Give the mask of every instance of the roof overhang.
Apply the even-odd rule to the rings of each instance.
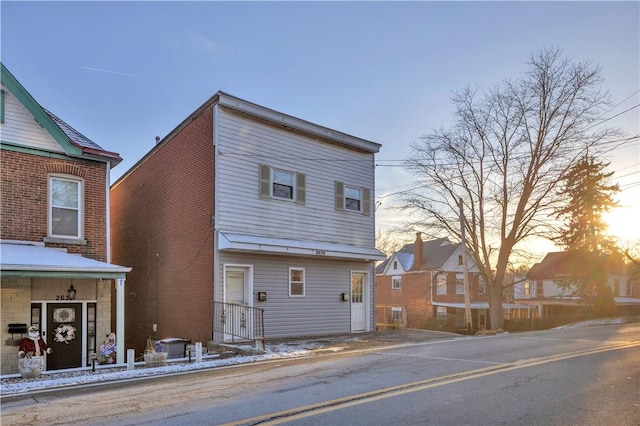
[[[535,308],[535,306],[523,304],[507,303],[502,304],[503,309],[528,309]],[[452,308],[465,309],[465,303],[449,303],[435,302],[435,301],[431,303],[435,306],[452,307]],[[488,302],[474,302],[469,304],[472,310],[489,309],[489,305]]]
[[[384,260],[386,256],[375,248],[366,248],[345,244],[300,240],[285,239],[234,233],[220,232],[218,240],[218,249],[222,251],[231,251],[304,256],[351,259],[370,261]]]
[[[125,274],[131,271],[131,268],[98,261],[73,254],[70,254],[63,250],[48,248],[36,243],[4,242],[0,243],[0,272],[3,277],[41,277],[114,279],[125,278]]]

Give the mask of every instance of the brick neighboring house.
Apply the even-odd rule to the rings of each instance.
[[[577,254],[568,252],[549,252],[542,261],[533,265],[527,274],[526,280],[514,286],[514,299],[521,303],[526,303],[534,308],[534,317],[543,318],[578,313],[586,306],[581,297],[575,294],[575,287],[561,287],[557,281],[567,279],[570,271],[577,266],[581,267],[588,263]],[[607,275],[607,285],[611,290],[614,298],[614,302],[620,313],[640,313],[640,285],[638,279],[632,276],[628,265],[620,264],[616,267],[613,267]]]
[[[461,244],[452,243],[446,237],[423,242],[421,233],[417,233],[415,242],[406,245],[376,267],[376,314],[378,327],[394,326],[398,325],[421,329],[429,328],[466,329],[465,320],[465,311],[463,254]],[[467,254],[470,290],[470,303],[473,329],[490,329],[489,305],[483,278],[479,274],[472,255]],[[508,314],[513,310],[528,310],[528,306],[504,302],[503,306]]]
[[[1,69],[0,116],[1,160],[1,228],[0,255],[1,291],[1,374],[17,373],[17,347],[28,326],[38,325],[42,335],[53,351],[46,359],[46,370],[89,366],[91,353],[96,351],[107,333],[116,331],[118,345],[117,360],[124,363],[124,291],[125,275],[131,268],[110,264],[109,243],[108,189],[111,169],[122,160],[118,154],[106,151],[40,105],[2,64]],[[60,325],[70,325],[76,329],[75,337],[68,342],[56,342],[55,331]]]
[[[374,156],[381,145],[292,117],[219,91],[157,143],[143,158],[111,186],[112,246],[115,261],[125,260],[135,268],[128,276],[127,311],[127,346],[142,352],[148,339],[183,338],[192,342],[233,339],[233,333],[214,334],[215,324],[237,325],[250,331],[258,319],[248,308],[241,317],[230,318],[230,309],[214,315],[213,307],[223,303],[264,310],[265,338],[368,331],[374,329],[374,261],[385,258],[375,247],[374,211],[371,203],[374,192]]]

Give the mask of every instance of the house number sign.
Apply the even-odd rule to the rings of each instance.
[[[315,255],[322,256],[326,255],[326,252],[323,250],[314,250],[315,254]]]
[[[56,295],[56,299],[54,300],[72,300],[74,299],[69,299],[71,298],[67,295]]]

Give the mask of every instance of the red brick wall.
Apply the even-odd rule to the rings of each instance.
[[[48,181],[48,173],[62,173],[82,177],[84,181],[84,237],[87,241],[87,245],[46,243],[46,246],[66,248],[70,252],[101,261],[107,260],[106,226],[106,164],[96,162],[85,162],[57,159],[6,150],[2,150],[0,168],[2,185],[0,226],[2,239],[22,240],[43,242],[47,235]]]
[[[146,348],[146,338],[181,337],[206,343],[211,337],[213,282],[213,234],[212,217],[214,213],[214,159],[212,109],[208,109],[171,139],[162,144],[137,167],[111,188],[111,215],[112,259],[114,263],[133,267],[133,271],[127,274],[125,323],[127,348],[135,348],[138,356]],[[157,324],[157,334],[152,331],[153,323]]]
[[[425,328],[427,319],[433,316],[431,304],[430,291],[430,272],[421,272],[401,275],[402,279],[402,289],[391,289],[391,282],[392,276],[376,276],[376,305],[391,305],[399,307],[405,305],[407,308],[407,326],[410,328]]]

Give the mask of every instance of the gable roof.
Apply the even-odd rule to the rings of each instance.
[[[459,248],[460,244],[454,244],[446,238],[440,238],[423,242],[423,256],[421,270],[437,270],[442,268],[446,262]],[[383,273],[394,256],[401,264],[405,271],[411,270],[415,263],[415,243],[410,243],[405,245],[375,268],[377,274]]]
[[[64,150],[67,155],[74,157],[85,158],[104,161],[108,161],[113,168],[123,160],[119,154],[105,150],[51,112],[40,105],[13,75],[9,71],[4,64],[0,63],[2,84],[13,94],[23,106],[34,118],[56,141]]]
[[[585,265],[592,264],[595,259],[598,255],[593,253],[574,251],[565,251],[561,252],[548,252],[541,262],[534,264],[526,275],[528,279],[538,280],[553,279],[569,275],[573,271],[583,268]],[[606,255],[607,266],[615,270],[616,264],[616,259],[610,255]]]

